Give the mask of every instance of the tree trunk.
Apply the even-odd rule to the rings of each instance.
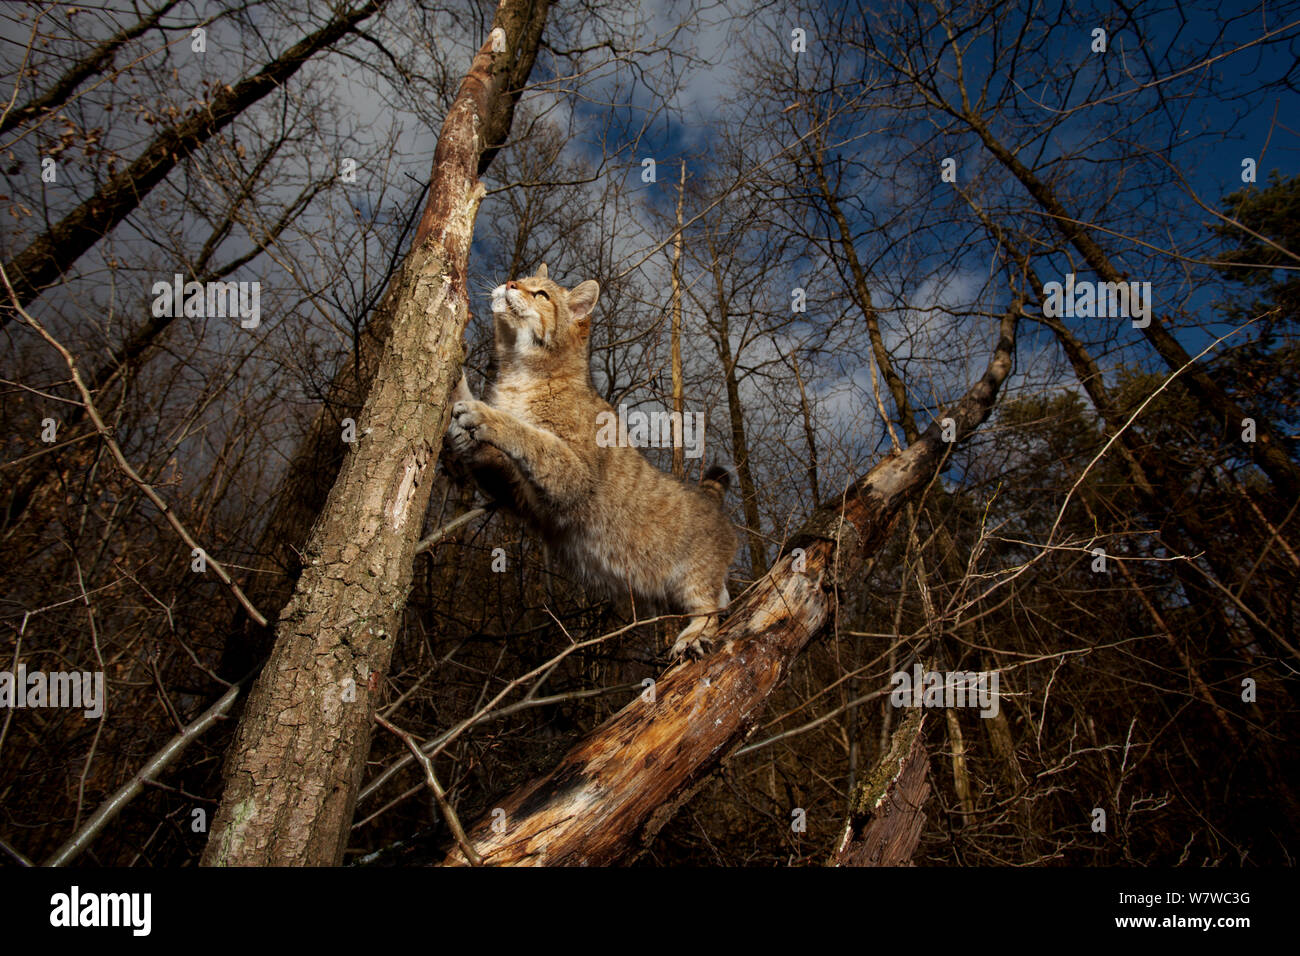
[[[963,397],[901,453],[885,459],[825,507],[816,511],[771,571],[733,605],[717,636],[720,649],[702,660],[674,667],[656,684],[653,702],[639,697],[579,742],[552,771],[504,799],[469,831],[469,839],[488,865],[606,865],[642,849],[726,756],[756,728],[767,698],[780,684],[799,653],[833,615],[837,587],[854,584],[868,557],[884,544],[902,507],[928,485],[946,458],[947,444],[941,439],[942,417],[953,419],[958,440],[966,438],[986,418],[1012,364],[1017,320],[1025,298],[1020,294],[1002,321],[999,340],[986,373]],[[444,864],[461,866],[467,861],[458,848],[447,855]]]
[[[919,432],[906,392],[905,385],[895,369],[884,343],[879,322],[879,315],[874,305],[865,271],[857,255],[851,227],[825,175],[821,146],[809,150],[821,193],[836,224],[839,239],[851,277],[850,291],[866,322],[874,357],[886,381],[908,444],[914,442]]]
[[[1235,570],[1216,545],[1219,536],[1202,518],[1195,508],[1183,507],[1181,503],[1186,493],[1186,476],[1173,469],[1163,456],[1156,454],[1134,429],[1126,427],[1126,419],[1107,388],[1101,370],[1086,348],[1058,318],[1041,315],[1041,306],[1036,320],[1052,331],[1101,420],[1107,437],[1118,436],[1116,444],[1132,479],[1134,493],[1144,508],[1153,515],[1169,514],[1170,519],[1159,530],[1174,551],[1185,554],[1201,551],[1216,577],[1225,582],[1239,580]],[[1023,261],[1015,242],[970,196],[963,193],[963,197],[1012,259]],[[1173,571],[1184,584],[1185,592],[1194,605],[1199,591],[1197,574],[1188,563],[1178,562]],[[1033,268],[1026,265],[1031,287],[1041,296],[1043,285]],[[1264,644],[1276,643],[1248,617],[1246,623]],[[1186,530],[1186,535],[1176,526],[1180,522]],[[1282,647],[1279,652],[1286,653],[1289,649]]]
[[[673,410],[681,420],[684,414],[684,390],[681,348],[682,305],[681,268],[683,245],[682,224],[686,171],[685,162],[682,161],[678,196],[676,208],[676,228],[671,276],[672,307],[671,332],[671,365]],[[675,437],[672,449],[671,474],[679,479],[685,477],[684,447]]]
[[[429,489],[450,412],[449,396],[458,379],[469,305],[465,271],[476,213],[485,189],[478,180],[479,165],[508,129],[514,101],[508,85],[517,61],[532,66],[549,6],[548,0],[500,0],[491,36],[478,52],[443,123],[434,158],[428,202],[411,251],[386,296],[392,327],[357,427],[358,443],[348,454],[307,545],[303,572],[277,626],[275,647],[251,693],[227,763],[227,784],[202,861],[207,865],[327,865],[341,862],[369,747],[377,689],[386,673],[412,576],[412,561],[428,504]]]
[[[766,552],[761,531],[761,518],[758,507],[757,489],[753,477],[744,423],[744,410],[740,398],[736,368],[737,356],[733,354],[730,340],[729,303],[724,292],[723,273],[719,266],[720,251],[710,243],[710,254],[712,261],[717,299],[717,313],[715,321],[719,358],[723,368],[732,443],[733,459],[737,474],[743,513],[745,517],[752,580],[756,580],[768,571]]]
[[[346,447],[339,441],[342,419],[358,417],[374,376],[392,321],[389,298],[385,296],[360,332],[352,354],[333,376],[326,398],[287,465],[276,503],[258,540],[246,590],[254,604],[270,616],[278,614],[290,596],[302,567],[301,559],[311,527],[321,513],[342,464]],[[483,139],[488,145],[479,160],[478,175],[484,175],[509,131],[513,110],[531,71],[536,49],[529,49],[510,59],[505,85],[505,94],[497,99],[484,128]],[[274,635],[237,611],[223,654],[220,673],[229,679],[241,676],[267,657]]]
[[[801,373],[797,357],[798,347],[790,349],[789,357],[799,391],[801,415],[808,455],[807,470],[812,504],[816,507],[820,502],[818,456],[815,427],[813,423],[811,406],[807,394],[804,379]]]
[[[341,441],[343,419],[359,419],[392,319],[386,312],[391,300],[387,295],[360,333],[354,351],[335,375],[325,398],[285,469],[273,507],[257,543],[247,579],[249,599],[270,618],[279,613],[290,597],[302,568],[302,556],[311,527],[323,510],[329,491],[345,459],[348,446]],[[223,650],[219,673],[228,680],[247,673],[265,659],[274,641],[274,632],[252,621],[247,615],[236,610]]]

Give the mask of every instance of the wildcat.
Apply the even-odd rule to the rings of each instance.
[[[589,366],[591,315],[599,293],[598,283],[589,279],[568,290],[551,280],[544,263],[532,277],[507,282],[492,291],[497,374],[486,403],[473,398],[463,377],[457,388],[446,442],[454,458],[468,467],[483,490],[519,515],[546,543],[550,552],[590,584],[625,592],[655,607],[694,616],[672,645],[670,656],[703,656],[716,629],[716,613],[729,603],[725,576],[737,549],[737,538],[721,503],[730,479],[726,469],[712,467],[697,487],[655,469],[634,447],[603,447],[596,442],[599,413],[613,411],[591,385]]]

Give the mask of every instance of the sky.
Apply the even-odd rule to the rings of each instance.
[[[1146,149],[1145,173],[1165,175],[1164,158],[1186,176],[1188,186],[1210,206],[1241,184],[1241,159],[1256,158],[1261,181],[1273,170],[1296,176],[1298,97],[1293,88],[1261,89],[1262,80],[1296,75],[1300,4],[1241,5],[1228,15],[1208,1],[1158,13],[1141,36],[1114,4],[1020,4],[1010,7],[1015,23],[1028,18],[1028,40],[1018,52],[975,33],[966,54],[968,77],[988,78],[995,95],[1011,88],[1011,64],[1033,82],[1005,97],[1018,110],[1016,122],[1000,119],[996,130],[1036,162],[1072,157],[1049,168],[1067,196],[1107,196],[1099,206],[1079,205],[1079,217],[1100,223],[1105,243],[1126,268],[1160,268],[1151,276],[1157,307],[1190,315],[1178,334],[1192,353],[1225,332],[1200,271],[1147,255],[1147,244],[1200,249],[1209,215],[1178,188],[1142,189],[1137,177],[1111,161],[1118,152]],[[604,63],[580,80],[557,75],[553,59],[541,56],[523,107],[543,113],[569,131],[567,155],[603,165],[602,176],[622,179],[635,201],[624,214],[625,232],[613,237],[619,259],[636,261],[666,237],[659,215],[671,208],[676,160],[686,158],[693,176],[707,173],[727,127],[771,107],[771,93],[746,78],[754,54],[788,47],[792,29],[805,30],[810,58],[836,51],[844,76],[863,66],[842,25],[864,15],[889,25],[888,4],[826,4],[809,16],[782,4],[649,1],[604,8],[606,24],[558,8],[547,37],[553,47],[599,41],[604,30],[654,52]],[[881,301],[901,290],[909,307],[885,311],[886,342],[915,361],[917,401],[938,406],[982,371],[991,336],[989,320],[969,321],[957,330],[927,310],[936,306],[995,309],[1006,297],[989,283],[991,248],[968,224],[942,225],[943,204],[913,220],[909,204],[942,189],[926,151],[952,150],[985,195],[1029,210],[1022,188],[989,164],[973,137],[941,135],[942,117],[919,112],[908,117],[864,115],[852,120],[838,158],[876,171],[885,164],[919,164],[884,189],[862,174],[863,189],[849,208],[863,260],[877,262]],[[358,65],[355,56],[375,52],[359,42],[349,58],[334,53],[307,69],[338,94],[338,111],[320,117],[370,150],[392,136],[395,145],[380,181],[392,184],[386,193],[368,185],[356,191],[354,206],[363,218],[395,219],[418,181],[426,178],[441,111],[426,101],[419,116],[407,111],[428,89],[387,86]],[[417,71],[436,54],[454,77],[482,39],[489,21],[483,16],[437,16],[424,23],[408,5],[396,4],[375,29]],[[305,23],[280,25],[268,18],[251,49],[229,50],[234,33],[219,24],[212,28],[213,57],[191,64],[179,49],[173,56],[191,83],[198,75],[227,81],[296,37]],[[869,377],[862,352],[843,351],[826,364],[814,386],[828,428],[859,428]],[[1059,355],[1026,327],[1012,387],[1044,388],[1062,380]],[[1081,322],[1076,331],[1097,341],[1105,365],[1150,354],[1132,328],[1106,333]],[[810,289],[810,325],[846,308],[843,288]],[[1023,127],[1100,95],[1113,98],[1064,120],[1038,138]],[[1038,269],[1048,280],[1087,270],[1058,254],[1043,257]],[[26,27],[6,17],[3,63],[10,67]],[[667,255],[659,253],[639,268],[651,288],[664,286]],[[895,215],[925,228],[907,233],[871,225]],[[659,163],[659,182],[640,183],[641,158]],[[1108,28],[1104,55],[1093,50],[1098,23]],[[550,263],[563,274],[583,272],[581,263]],[[91,298],[127,293],[99,284]],[[78,268],[92,268],[105,251],[97,248]],[[191,18],[203,11],[200,3],[177,8]],[[1283,42],[1256,43],[1269,30]],[[785,295],[791,277],[772,278]],[[867,444],[877,447],[884,433],[877,428]],[[474,260],[490,261],[480,241]],[[587,190],[599,202],[601,182]]]

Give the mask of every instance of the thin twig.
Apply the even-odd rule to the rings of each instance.
[[[90,419],[121,469],[163,514],[182,539],[192,550],[203,552],[205,564],[212,568],[220,579],[232,592],[244,609],[255,622],[265,627],[269,620],[258,611],[226,570],[224,566],[199,545],[168,504],[140,475],[129,462],[113,437],[111,428],[105,424],[77,367],[75,357],[32,316],[23,308],[4,269],[0,265],[0,276],[16,310],[47,342],[61,354],[82,397],[82,402]]]
[[[422,552],[427,550],[454,531],[492,510],[492,506],[486,506],[473,509],[461,515],[417,544],[414,553],[418,555]]]
[[[552,705],[557,703],[590,698],[617,692],[624,693],[633,689],[640,691],[642,685],[635,683],[570,691],[539,698],[535,697],[526,698],[484,715],[479,722],[496,721],[528,709]],[[397,772],[409,764],[412,758],[407,754],[368,784],[358,796],[358,804],[366,800]],[[379,814],[415,792],[411,790],[403,794],[372,815],[352,824],[352,829],[357,830]],[[423,752],[430,752],[445,743],[449,733],[431,739],[420,745]],[[393,712],[391,707],[386,713]]]
[[[418,742],[413,736],[397,727],[377,713],[375,717],[376,722],[400,738],[424,768],[427,782],[458,844],[472,866],[482,866],[482,859],[468,839],[456,813],[447,800],[444,792],[436,778],[430,758],[423,753]]]
[[[553,668],[555,663],[575,652],[617,637],[640,626],[656,623],[661,620],[679,620],[683,615],[664,615],[658,617],[636,620],[625,626],[598,636],[571,644],[549,660],[530,671],[510,681],[487,703],[446,732],[423,745],[422,750],[434,756],[462,734],[493,713],[497,704],[516,688]],[[358,795],[358,804],[369,798],[395,774],[410,764],[412,758],[404,755],[376,776]]]
[[[0,849],[9,855],[20,865],[24,867],[34,867],[34,863],[19,851],[1,838],[0,841]]]

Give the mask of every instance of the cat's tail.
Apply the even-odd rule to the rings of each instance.
[[[712,466],[705,474],[700,486],[701,490],[721,503],[730,484],[730,474],[728,470],[720,466]]]

